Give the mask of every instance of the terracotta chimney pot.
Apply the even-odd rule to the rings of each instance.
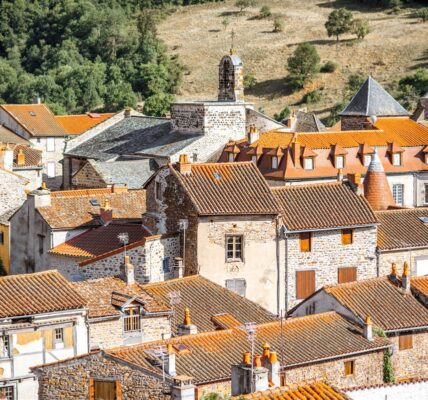
[[[17,164],[18,166],[22,166],[25,165],[25,155],[22,148],[21,147],[18,151],[17,158]]]
[[[190,175],[191,173],[192,164],[191,163],[188,158],[188,155],[186,154],[181,154],[179,157],[178,167],[178,171],[183,175]]]
[[[276,363],[278,360],[276,351],[271,351],[270,354],[270,356],[269,360],[271,364]]]
[[[261,356],[257,354],[254,357],[254,361],[253,363],[254,367],[261,367],[262,365],[261,360]]]
[[[190,309],[186,307],[185,312],[185,314],[183,324],[186,325],[191,325],[190,310]]]
[[[244,352],[243,355],[243,364],[250,365],[251,363],[251,361],[250,356],[251,358],[250,352]]]

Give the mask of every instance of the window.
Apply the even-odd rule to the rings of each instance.
[[[403,199],[404,191],[404,185],[402,184],[394,184],[392,189],[393,195],[394,200],[396,204],[402,206],[404,203]]]
[[[63,328],[56,328],[54,331],[54,342],[57,343],[63,343],[64,341],[64,332]]]
[[[278,157],[274,157],[276,156],[272,157],[272,169],[278,169]]]
[[[372,159],[372,155],[371,154],[367,154],[363,156],[363,160],[364,166],[368,167],[370,164]]]
[[[309,232],[304,232],[299,234],[300,250],[302,252],[310,252],[312,248],[312,240],[311,233]]]
[[[257,156],[252,156],[252,162],[255,164],[257,164]]]
[[[344,167],[345,161],[345,157],[342,155],[337,155],[335,161],[335,168],[338,169],[343,169]]]
[[[0,358],[9,358],[10,356],[10,341],[9,336],[0,336]]]
[[[314,168],[314,159],[311,157],[306,157],[308,158],[304,158],[304,169],[307,170],[313,170]]]
[[[170,271],[170,257],[165,257],[163,260],[163,272],[165,273],[169,273]]]
[[[308,297],[315,292],[315,270],[309,271],[300,271],[296,272],[296,299],[304,299]]]
[[[156,200],[162,200],[162,187],[160,182],[155,182],[155,194]]]
[[[355,361],[353,360],[351,361],[345,361],[344,364],[344,370],[345,376],[350,376],[354,375],[355,371]]]
[[[395,166],[400,166],[401,164],[401,153],[393,153],[392,158],[392,164]]]
[[[246,280],[244,279],[230,279],[226,280],[226,288],[240,295],[245,297],[246,293]]]
[[[140,331],[141,329],[141,324],[139,307],[131,307],[125,310],[124,325],[124,331],[127,332],[133,332]]]
[[[55,167],[55,162],[48,162],[47,165],[47,177],[50,178],[55,178],[56,174]]]
[[[232,153],[228,153],[228,161],[230,162],[234,162],[234,154]]]
[[[38,235],[38,239],[39,253],[42,254],[44,253],[44,242],[45,236],[43,235]]]
[[[4,233],[2,232],[0,232],[0,245],[3,245],[4,243]]]
[[[90,379],[89,392],[89,400],[119,400],[122,396],[121,389],[121,385],[120,381],[113,381],[115,380],[106,381]]]
[[[4,387],[0,387],[0,399],[3,400],[13,400],[15,399],[14,394],[14,387],[12,386],[2,386]]]
[[[353,230],[351,229],[343,229],[341,232],[342,245],[349,245],[353,243]]]
[[[357,280],[357,268],[353,267],[348,267],[346,268],[339,268],[338,271],[338,284],[342,283],[353,282]]]
[[[46,143],[47,151],[50,152],[54,152],[55,150],[55,139],[53,138],[47,138]]]
[[[401,334],[399,337],[399,348],[400,352],[401,350],[412,349],[413,347],[413,335],[411,334]]]
[[[428,204],[428,184],[424,184],[424,188],[425,192],[424,197],[424,203],[427,204]]]
[[[226,239],[226,252],[227,252],[226,256],[227,260],[243,260],[242,253],[242,244],[243,240],[242,236],[227,236]]]

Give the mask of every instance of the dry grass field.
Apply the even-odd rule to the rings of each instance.
[[[411,11],[403,11],[397,15],[367,8],[350,7],[353,2],[321,0],[285,0],[259,1],[258,7],[250,9],[243,15],[238,15],[233,0],[222,3],[211,3],[180,8],[161,23],[159,33],[172,54],[178,54],[187,71],[178,98],[182,100],[215,99],[217,88],[217,65],[221,56],[227,53],[230,47],[232,27],[236,33],[235,46],[245,65],[245,72],[253,74],[257,78],[258,84],[247,92],[246,98],[271,115],[284,107],[298,103],[306,92],[323,87],[322,102],[309,107],[323,116],[335,102],[342,100],[344,85],[349,74],[356,72],[371,74],[383,84],[389,83],[419,67],[428,67],[428,23],[423,24],[411,17]],[[309,42],[315,45],[322,61],[333,60],[340,66],[333,74],[321,74],[303,90],[291,94],[284,78],[287,73],[285,68],[286,60],[298,44],[303,42]],[[324,24],[333,7],[348,6],[356,18],[363,18],[369,21],[371,32],[363,41],[354,40],[354,35],[344,35],[338,44],[326,35]],[[261,5],[269,5],[274,15],[280,15],[285,23],[283,32],[273,33],[273,19],[255,19]],[[228,28],[224,28],[222,22],[226,17],[229,22]]]

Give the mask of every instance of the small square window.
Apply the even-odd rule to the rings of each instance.
[[[227,236],[226,239],[226,257],[228,261],[235,261],[237,260],[242,261],[242,244],[243,240],[242,236]]]
[[[252,156],[252,158],[251,159],[254,164],[257,164],[257,156]]]
[[[351,229],[343,229],[341,232],[341,237],[342,245],[349,245],[353,243],[353,230]]]
[[[344,362],[344,370],[345,376],[351,376],[355,374],[355,362],[353,359],[352,361],[348,361]]]
[[[52,137],[48,138],[47,137],[46,144],[47,152],[54,152],[55,150],[55,138],[50,138]]]
[[[119,381],[115,381],[113,380],[109,381],[93,380],[93,388],[90,392],[94,393],[90,400],[114,400],[122,398],[121,386]]]
[[[234,162],[234,154],[232,153],[228,153],[228,161],[230,162]]]
[[[312,249],[312,240],[311,233],[309,232],[304,232],[299,234],[300,251],[303,252],[310,252]]]
[[[170,257],[165,257],[162,262],[163,272],[165,273],[169,273],[170,271]]]
[[[55,343],[63,343],[64,341],[64,329],[62,328],[56,328],[54,331],[54,339]]]
[[[13,400],[15,399],[14,392],[14,387],[12,386],[2,386],[4,387],[0,387],[0,399],[3,400]]]
[[[10,356],[10,341],[9,336],[5,335],[6,336],[0,336],[0,358],[9,358]],[[1,396],[0,398],[1,400]]]
[[[394,184],[392,188],[393,196],[394,200],[396,204],[402,206],[404,203],[404,185],[402,184]]]
[[[313,170],[314,168],[314,159],[311,157],[306,157],[308,158],[304,158],[304,169],[307,170]]]
[[[392,160],[392,164],[395,166],[401,166],[401,153],[393,153]]]
[[[162,201],[162,186],[160,182],[155,182],[155,194],[156,200]]]
[[[246,281],[245,279],[241,279],[237,278],[239,279],[230,279],[226,280],[226,288],[244,297],[245,297],[246,291]]]

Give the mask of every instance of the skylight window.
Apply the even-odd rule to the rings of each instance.
[[[35,117],[36,115],[37,114],[33,111],[31,111],[29,112],[31,116]]]
[[[90,199],[90,204],[95,207],[99,207],[100,205],[97,199]]]
[[[424,224],[428,224],[428,217],[419,217],[419,218]]]
[[[214,172],[213,175],[215,179],[220,180],[221,180],[222,177],[220,173],[218,172]]]

